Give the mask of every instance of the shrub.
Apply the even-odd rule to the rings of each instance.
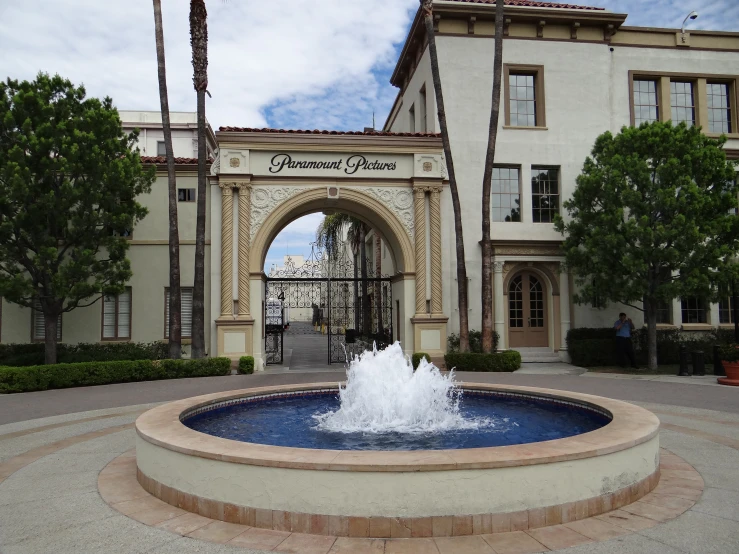
[[[594,338],[572,341],[568,340],[568,349],[572,364],[585,367],[612,365],[616,363],[615,344],[615,338],[603,339]]]
[[[475,353],[483,353],[481,331],[471,330],[469,332],[469,340],[470,352]],[[448,352],[459,352],[459,346],[460,340],[458,334],[453,333],[448,335],[447,346]],[[497,351],[499,340],[499,336],[497,332],[493,331],[493,349]]]
[[[521,362],[521,357],[519,352],[515,351],[504,351],[504,352],[488,354],[482,353],[466,353],[452,352],[445,355],[445,364],[448,369],[455,369],[459,371],[511,372],[520,368]]]
[[[81,363],[42,365],[26,367],[0,367],[0,393],[12,393],[108,384],[165,379],[226,375],[230,373],[231,361],[227,358],[204,358],[192,360],[133,360],[106,362],[85,362]]]
[[[739,344],[733,343],[724,346],[720,349],[720,353],[721,361],[730,362],[735,362],[739,361]]]
[[[417,369],[420,364],[420,362],[422,358],[426,358],[426,360],[430,362],[431,360],[430,355],[424,352],[417,352],[412,355],[412,366],[414,370]]]
[[[151,360],[164,359],[168,357],[168,345],[164,342],[143,343],[127,342],[59,344],[57,355],[58,363],[74,363],[100,361],[142,360],[147,359]],[[31,366],[44,364],[44,343],[30,343],[28,344],[0,344],[0,366]]]
[[[251,356],[243,356],[239,358],[238,371],[241,374],[253,374],[254,370],[254,358]]]

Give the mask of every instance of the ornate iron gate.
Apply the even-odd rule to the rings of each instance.
[[[365,272],[345,247],[337,257],[326,256],[325,251],[312,244],[311,254],[307,260],[287,258],[284,268],[273,268],[265,280],[265,348],[267,364],[283,364],[284,332],[291,322],[299,318],[310,321],[314,330],[327,336],[327,363],[345,363],[348,356],[360,353],[376,344],[379,349],[393,342],[392,285],[390,276],[376,276],[370,258],[365,259]]]

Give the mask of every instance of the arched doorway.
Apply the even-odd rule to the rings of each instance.
[[[524,271],[515,276],[510,280],[508,288],[508,322],[509,344],[511,348],[522,347],[549,347],[549,336],[547,306],[547,291],[545,282],[540,276],[532,272]]]

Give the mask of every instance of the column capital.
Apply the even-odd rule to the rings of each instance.
[[[417,185],[413,187],[413,191],[414,195],[419,196],[424,196],[427,191],[429,190],[429,186],[419,186]]]
[[[251,183],[234,183],[234,188],[238,189],[239,194],[245,194],[250,191],[252,187]]]
[[[502,273],[503,271],[504,266],[505,262],[495,261],[497,262],[493,262],[493,268],[495,273]]]
[[[232,190],[238,185],[237,183],[229,182],[220,182],[218,185],[223,191],[228,190]]]
[[[435,186],[431,186],[427,187],[429,191],[433,194],[440,194],[443,190],[443,186],[439,185],[433,185]]]

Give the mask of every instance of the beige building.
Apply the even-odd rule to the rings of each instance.
[[[552,357],[566,358],[565,337],[571,327],[610,326],[621,306],[601,310],[572,303],[573,279],[563,270],[559,236],[551,222],[571,193],[583,163],[599,133],[650,120],[689,121],[711,135],[728,134],[727,154],[738,159],[739,33],[625,27],[626,15],[590,8],[521,0],[506,8],[503,95],[493,186],[494,315],[501,348],[537,347]],[[447,334],[458,330],[453,215],[437,118],[429,55],[423,24],[417,13],[391,80],[400,92],[381,132],[290,131],[225,127],[207,137],[213,159],[209,179],[207,239],[206,314],[209,355],[254,355],[261,370],[266,356],[264,314],[269,278],[263,263],[272,240],[290,222],[311,212],[345,211],[368,223],[382,238],[382,273],[392,272],[384,293],[391,310],[392,340],[400,340],[406,352],[425,351],[437,356],[445,351]],[[494,2],[441,0],[434,2],[438,53],[456,172],[460,190],[470,291],[470,327],[480,327],[480,197],[491,100],[494,40]],[[141,200],[151,212],[133,232],[130,255],[135,273],[124,297],[63,315],[61,338],[65,342],[116,340],[166,340],[166,289],[168,282],[166,169],[160,157],[161,125],[157,112],[120,112],[128,128],[141,128],[140,145],[147,162],[157,164],[158,177],[151,194]],[[195,218],[196,154],[195,114],[172,114],[180,196],[179,208],[183,288],[192,286]],[[660,324],[698,331],[732,322],[727,303],[707,304],[699,299],[678,299],[661,309]],[[5,343],[37,340],[44,327],[31,311],[3,302],[0,341]]]

